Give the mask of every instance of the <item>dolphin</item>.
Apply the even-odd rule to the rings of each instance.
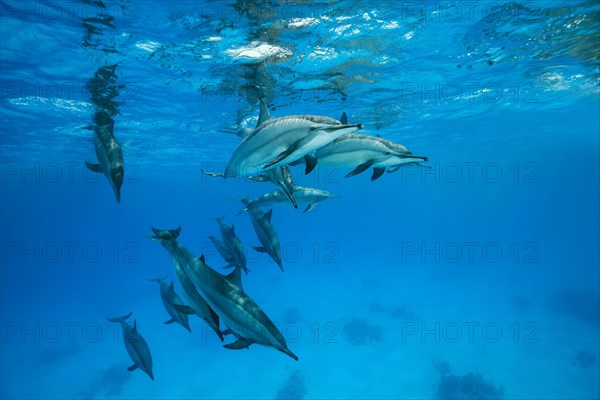
[[[133,313],[131,312],[123,317],[107,318],[108,321],[114,323],[120,323],[123,333],[123,338],[125,345],[127,351],[134,364],[126,369],[129,371],[133,371],[138,368],[145,372],[153,381],[154,378],[152,370],[153,364],[150,350],[146,341],[139,333],[137,329],[137,321],[134,321],[133,326],[128,324],[126,321]]]
[[[221,275],[205,263],[205,259],[202,255],[200,258],[193,257],[183,265],[187,274],[191,279],[198,291],[229,329],[238,337],[237,341],[223,346],[229,349],[239,349],[246,348],[255,343],[272,347],[297,360],[297,356],[288,349],[285,339],[281,333],[261,308],[244,292],[241,281],[241,268],[237,266],[229,275]],[[175,258],[175,253],[184,251],[191,254],[187,249],[177,242],[176,238],[180,232],[180,228],[173,230],[159,230],[152,228],[164,248]]]
[[[193,262],[195,256],[182,246],[176,246],[168,249],[172,257],[175,272],[184,294],[190,306],[184,306],[174,305],[174,308],[181,312],[188,314],[195,314],[205,321],[217,335],[221,341],[225,340],[219,326],[219,317],[210,307],[202,296],[198,292],[185,271],[184,264],[189,262]],[[160,242],[164,245],[162,238],[164,236],[172,237],[176,239],[180,231],[169,231],[165,232],[152,228],[154,232],[155,236],[148,236],[149,239]],[[174,244],[179,244],[175,240]]]
[[[169,324],[177,322],[190,332],[191,331],[188,314],[179,310],[176,306],[184,307],[184,304],[179,295],[175,293],[173,281],[170,285],[167,285],[165,281],[167,277],[155,279],[149,279],[149,281],[153,281],[158,283],[160,288],[160,296],[166,310],[171,318],[164,323]]]
[[[273,183],[279,187],[281,191],[285,194],[294,207],[298,209],[298,203],[294,196],[294,186],[290,168],[286,165],[266,170],[261,175],[255,176],[248,176],[249,179],[260,182],[264,182],[268,181]]]
[[[299,204],[309,204],[303,212],[309,212],[313,210],[319,202],[332,198],[336,198],[340,196],[334,195],[327,191],[323,190],[299,186],[294,186],[294,194]],[[237,214],[238,215],[246,211],[251,207],[266,207],[278,204],[287,203],[287,197],[281,190],[277,190],[265,194],[259,197],[249,201],[248,205],[240,210]]]
[[[343,135],[354,132],[363,127],[361,124],[343,124],[338,120],[328,117],[312,115],[296,115],[277,118],[271,117],[265,104],[262,100],[260,114],[255,130],[243,139],[234,151],[223,174],[226,178],[249,175],[255,175],[271,168],[287,164],[299,159]]]
[[[257,251],[267,253],[277,264],[282,271],[285,271],[282,262],[280,242],[277,234],[271,222],[272,213],[272,209],[264,213],[260,208],[251,206],[248,199],[245,198],[240,200],[245,205],[258,238],[262,246],[253,248]]]
[[[287,165],[284,165],[266,170],[260,175],[248,175],[247,178],[253,181],[260,182],[271,182],[280,188],[286,195],[291,203],[292,203],[296,209],[298,206],[293,194],[293,180],[291,172]],[[201,168],[202,173],[208,176],[225,178],[225,173],[207,171]]]
[[[342,167],[355,168],[347,174],[346,178],[356,175],[373,166],[373,172],[371,180],[376,180],[384,173],[386,167],[396,167],[403,164],[414,163],[421,163],[428,160],[426,157],[414,155],[403,145],[386,140],[380,137],[351,133],[345,135],[318,149],[314,155],[305,156],[306,173],[310,173],[317,163],[330,163]]]
[[[244,246],[240,239],[236,234],[234,225],[228,226],[225,222],[223,217],[219,217],[210,219],[218,223],[222,238],[222,242],[225,250],[229,253],[229,257],[222,257],[229,263],[229,267],[233,264],[226,259],[231,257],[234,265],[239,265],[245,273],[248,273],[246,254],[245,256]]]
[[[120,144],[116,139],[113,133],[114,127],[114,121],[106,111],[99,111],[94,114],[94,120],[95,124],[94,131],[94,146],[98,163],[93,163],[85,162],[87,168],[94,172],[101,173],[105,175],[113,189],[117,202],[120,203],[120,189],[122,185],[124,177],[124,162],[123,155]]]

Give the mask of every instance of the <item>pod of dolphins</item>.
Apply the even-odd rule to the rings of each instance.
[[[294,185],[289,165],[305,164],[305,173],[309,174],[319,164],[332,163],[351,170],[345,177],[357,175],[372,168],[371,180],[376,180],[386,171],[390,173],[410,164],[426,167],[427,157],[414,155],[404,146],[379,137],[356,133],[363,124],[349,124],[345,112],[339,120],[325,116],[309,115],[297,115],[275,118],[271,116],[265,103],[261,100],[259,118],[255,129],[243,138],[232,154],[223,174],[203,171],[206,175],[228,178],[244,176],[253,181],[274,183],[278,189],[253,199],[241,198],[243,206],[237,214],[247,213],[260,243],[254,250],[268,254],[282,271],[284,270],[279,237],[272,223],[273,210],[263,211],[263,207],[291,203],[294,208],[306,204],[305,213],[314,210],[318,203],[337,196],[324,190]],[[284,336],[257,303],[245,293],[242,283],[242,272],[249,273],[243,244],[232,225],[227,224],[224,217],[212,219],[219,225],[220,237],[208,236],[231,272],[225,276],[208,265],[204,255],[198,256],[178,242],[182,227],[173,230],[152,228],[151,240],[159,242],[170,256],[176,277],[187,304],[175,291],[174,283],[167,284],[166,277],[150,280],[158,283],[162,302],[169,316],[165,324],[178,323],[191,333],[189,315],[196,315],[208,324],[223,343],[226,336],[233,336],[233,340],[223,346],[228,349],[243,349],[255,344],[272,347],[296,360],[297,356],[288,348]],[[114,122],[107,112],[100,110],[94,114],[94,146],[98,163],[85,163],[89,170],[105,174],[119,203],[121,198],[120,191],[124,176],[123,150],[113,134]],[[141,369],[153,380],[152,359],[148,344],[138,331],[137,321],[132,325],[126,323],[132,313],[121,317],[107,319],[121,325],[126,350],[134,364],[127,370]]]

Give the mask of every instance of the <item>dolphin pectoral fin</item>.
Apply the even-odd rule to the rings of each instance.
[[[85,164],[88,169],[94,172],[98,173],[102,173],[102,169],[100,165],[101,164],[94,163],[90,163],[86,161]]]
[[[135,364],[131,366],[126,369],[131,372],[132,371],[136,370],[138,368]]]
[[[268,177],[264,175],[250,175],[246,177],[249,178],[247,179],[257,182],[268,182],[272,180]]]
[[[298,205],[296,200],[292,192],[290,192],[284,185],[283,187],[282,185],[281,190],[288,198],[294,207],[294,208],[298,208]]]
[[[315,156],[311,155],[307,155],[303,158],[305,159],[305,166],[306,166],[305,170],[305,174],[309,174],[316,166],[317,164],[317,159]]]
[[[223,336],[230,335],[235,335],[235,333],[229,328],[226,329],[221,331],[221,333]]]
[[[366,162],[362,164],[361,164],[352,171],[345,176],[347,178],[354,176],[363,172],[369,168],[370,168],[374,161],[372,160],[370,160]]]
[[[225,174],[224,173],[212,172],[207,171],[202,168],[200,168],[200,171],[205,175],[213,177],[217,177],[226,178]]]
[[[196,314],[195,310],[188,305],[173,304],[173,307],[179,312],[189,315]],[[175,321],[173,320],[169,320],[173,322]]]
[[[250,339],[240,337],[238,340],[232,343],[226,344],[222,347],[229,349],[234,350],[247,349],[250,345],[254,343],[254,341]]]
[[[291,145],[284,151],[281,153],[274,159],[263,167],[263,169],[266,169],[280,162],[289,156],[293,153],[299,148],[301,147],[305,140],[303,139],[302,139],[295,142]]]
[[[316,207],[318,203],[314,202],[308,205],[304,211],[306,213],[313,211]]]
[[[176,322],[175,319],[173,319],[173,318],[169,320],[164,322],[164,324],[171,324],[175,322]]]
[[[258,252],[264,253],[268,253],[268,250],[266,248],[262,247],[253,247],[254,250]]]
[[[374,181],[381,177],[385,171],[385,168],[378,167],[374,167],[376,168],[373,168],[373,175],[372,173],[371,181]]]

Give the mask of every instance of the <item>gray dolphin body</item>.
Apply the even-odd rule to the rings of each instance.
[[[254,343],[273,347],[297,360],[297,356],[288,349],[285,339],[281,333],[260,307],[244,292],[241,282],[241,271],[239,267],[234,268],[233,272],[226,276],[220,274],[206,264],[203,256],[199,259],[194,257],[190,258],[190,262],[183,264],[187,274],[193,282],[198,291],[211,307],[219,316],[221,320],[239,339],[235,342],[224,346],[230,349],[237,349],[246,348]],[[181,252],[184,247],[175,240],[181,229],[171,230],[158,230],[153,228],[156,237],[173,257],[174,252]]]
[[[125,316],[114,318],[107,318],[109,322],[120,323],[123,333],[123,338],[127,352],[134,364],[126,369],[129,371],[133,371],[138,368],[145,372],[153,381],[154,378],[152,370],[153,364],[149,347],[146,341],[137,330],[137,323],[135,320],[133,326],[128,324],[126,321],[132,314],[131,312]]]
[[[272,209],[264,213],[260,208],[251,206],[249,199],[241,199],[242,203],[245,205],[252,224],[259,240],[262,246],[253,248],[257,251],[267,253],[277,264],[283,272],[284,268],[282,264],[281,249],[279,238],[271,222],[272,213]]]
[[[117,200],[120,204],[120,189],[122,185],[124,177],[124,162],[122,150],[120,145],[114,136],[113,132],[114,128],[114,120],[104,111],[99,111],[94,116],[95,127],[94,128],[94,146],[98,162],[97,164],[85,162],[86,165],[91,171],[104,174],[112,187]]]
[[[295,186],[293,192],[298,204],[308,204],[305,212],[313,211],[319,202],[332,198],[340,197],[337,195],[332,195],[329,191],[299,186]],[[248,205],[239,211],[238,215],[253,207],[268,207],[273,205],[287,203],[287,196],[280,190],[276,190],[249,201]]]
[[[158,282],[160,289],[160,296],[163,304],[167,312],[171,318],[164,323],[169,324],[177,322],[190,332],[191,331],[188,314],[180,310],[185,307],[185,306],[181,298],[174,290],[174,285],[172,281],[170,285],[167,285],[165,281],[166,277],[156,279],[148,279],[151,281]]]
[[[224,173],[225,177],[231,177],[260,174],[265,170],[290,163],[301,158],[345,134],[357,131],[363,126],[359,124],[343,124],[339,121],[329,117],[310,115],[297,115],[278,118],[272,118],[265,105],[261,100],[261,107],[260,116],[255,130],[243,139],[237,147],[231,157]]]
[[[223,217],[219,217],[213,219],[219,226],[222,238],[222,249],[219,251],[219,243],[211,239],[217,247],[217,249],[223,257],[225,261],[229,262],[229,267],[237,265],[246,273],[248,274],[246,254],[245,256],[244,246],[240,239],[236,234],[234,225],[229,226],[225,222]],[[224,251],[227,255],[226,256],[220,251]]]
[[[177,310],[187,314],[196,314],[208,324],[222,341],[224,340],[223,335],[220,330],[219,321],[219,317],[210,307],[203,297],[197,291],[195,286],[187,274],[184,267],[186,263],[191,263],[195,262],[196,257],[184,247],[174,241],[174,246],[167,248],[171,255],[175,272],[184,294],[190,306],[174,306]],[[159,241],[164,245],[159,235],[161,231],[155,230],[155,236],[149,236],[151,240]],[[176,239],[179,233],[174,231],[169,234]]]
[[[413,164],[420,164],[424,161],[427,161],[427,157],[414,155],[404,146],[379,137],[352,133],[343,136],[333,141],[327,145],[317,150],[315,154],[315,159],[308,161],[311,156],[306,157],[307,168],[306,173],[310,172],[317,162],[322,163],[331,163],[341,167],[355,168],[345,176],[350,177],[358,174],[372,167],[373,173],[371,180],[378,179],[385,171],[386,167],[395,168],[394,171],[402,165]]]

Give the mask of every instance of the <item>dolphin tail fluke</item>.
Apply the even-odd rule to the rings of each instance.
[[[109,322],[117,323],[124,322],[131,317],[132,313],[133,312],[131,312],[126,315],[120,317],[110,318],[106,317]]]
[[[177,239],[181,231],[181,226],[175,229],[171,230],[162,230],[155,228],[151,226],[151,228],[155,236],[149,236],[148,238],[152,240],[158,240]]]
[[[149,281],[161,283],[163,281],[168,278],[168,275],[163,276],[165,277],[157,278],[148,278],[147,280]]]
[[[102,173],[102,169],[100,165],[101,164],[94,163],[90,163],[86,161],[85,160],[85,164],[88,169],[94,172],[98,173]]]

